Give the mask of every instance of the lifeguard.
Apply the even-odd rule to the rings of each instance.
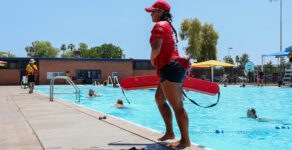
[[[36,65],[35,64],[34,65],[35,61],[34,59],[30,59],[29,63],[26,68],[26,76],[28,80],[28,84],[30,91],[29,89],[29,94],[33,93],[35,81],[35,77],[38,73],[38,69]]]

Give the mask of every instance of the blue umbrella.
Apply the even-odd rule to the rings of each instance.
[[[285,52],[290,52],[292,50],[292,46],[288,47],[285,49]]]

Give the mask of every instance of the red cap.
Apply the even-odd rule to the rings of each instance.
[[[152,7],[145,8],[145,9],[147,12],[151,12],[153,10],[158,8],[166,11],[170,11],[170,5],[166,2],[162,0],[159,0],[155,2],[152,6]]]

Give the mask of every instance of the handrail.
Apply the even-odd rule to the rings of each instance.
[[[111,85],[113,85],[113,81],[111,76],[108,76],[108,85],[110,85],[110,84],[110,80],[112,84]]]
[[[118,80],[117,76],[114,76],[114,81],[116,81],[118,86],[120,86],[120,84]]]
[[[57,77],[53,77],[50,82],[50,101],[53,101],[53,95],[56,94],[76,94],[76,101],[80,102],[80,90],[71,79],[67,76],[55,76]],[[55,79],[64,79],[71,85],[72,85],[76,92],[69,92],[63,93],[65,92],[59,93],[54,93],[54,83]]]

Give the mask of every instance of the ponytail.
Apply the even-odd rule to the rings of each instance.
[[[170,25],[176,37],[176,44],[178,42],[177,33],[175,29],[172,25],[171,23],[172,21],[172,16],[169,11],[164,11],[163,15],[161,16],[160,21],[168,21],[168,22]]]

